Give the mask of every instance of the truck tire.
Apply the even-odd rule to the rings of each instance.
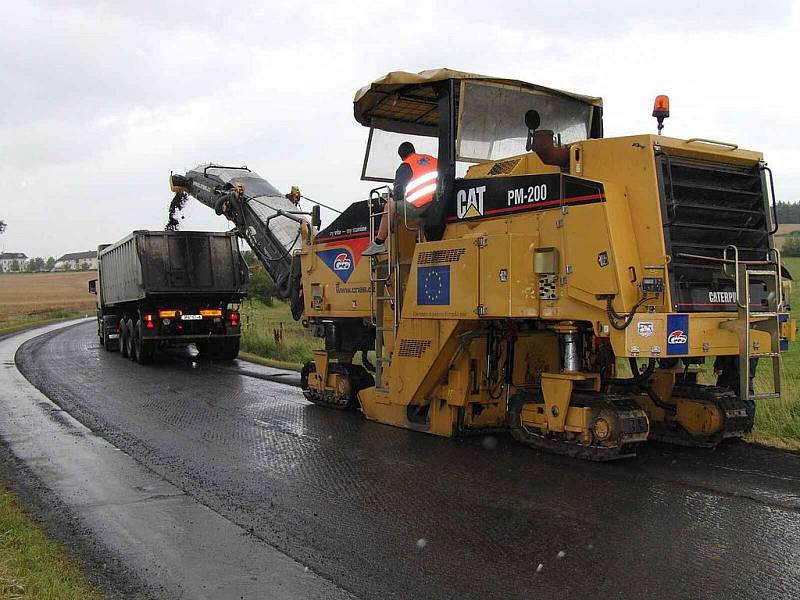
[[[110,333],[115,329],[119,329],[119,325],[117,317],[112,315],[107,315],[102,317],[101,326],[102,330],[102,334],[101,338],[104,349],[108,352],[117,352],[120,348],[120,338],[112,339],[109,338]]]
[[[233,339],[224,339],[218,347],[217,356],[217,360],[228,361],[236,360],[240,350],[240,338]]]
[[[134,336],[133,338],[135,347],[136,361],[140,364],[149,364],[153,362],[155,351],[155,341],[144,339],[142,335],[142,324],[140,320],[137,320],[134,330]]]
[[[119,325],[120,333],[119,345],[120,347],[120,353],[123,358],[128,358],[129,354],[128,337],[128,333],[125,319],[120,319]]]
[[[135,340],[134,335],[135,335],[134,330],[133,323],[131,319],[127,319],[125,323],[126,323],[127,338],[127,345],[128,358],[133,361],[137,361],[136,352]]]
[[[230,361],[237,358],[240,348],[240,338],[234,339],[210,340],[204,340],[196,342],[196,346],[201,358],[207,360]]]
[[[215,350],[215,345],[209,340],[204,340],[200,341],[196,341],[195,344],[197,350],[200,358],[206,360],[211,360],[216,358],[214,350]]]

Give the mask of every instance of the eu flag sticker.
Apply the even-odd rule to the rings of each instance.
[[[669,314],[667,318],[667,355],[684,355],[689,353],[689,322],[688,315],[684,314]]]
[[[417,305],[450,305],[450,265],[440,266],[422,267],[418,268],[417,287]]]

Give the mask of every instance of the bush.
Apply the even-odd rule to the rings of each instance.
[[[261,301],[268,306],[273,306],[274,302],[274,298],[277,294],[277,286],[269,275],[262,270],[254,272],[250,275],[250,294]]]

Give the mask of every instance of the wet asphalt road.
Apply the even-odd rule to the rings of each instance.
[[[100,349],[92,323],[46,334],[23,345],[16,363],[33,384],[84,424],[209,507],[353,594],[366,598],[569,598],[580,596],[622,598],[800,598],[800,456],[733,443],[709,452],[653,444],[633,460],[609,464],[592,464],[544,454],[519,446],[506,436],[449,440],[366,422],[358,413],[340,413],[308,404],[298,389],[201,363],[194,367],[189,356],[172,356],[152,367],[142,367]]]

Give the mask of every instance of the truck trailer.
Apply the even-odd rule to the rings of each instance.
[[[228,360],[236,359],[240,346],[240,322],[239,307],[244,297],[249,279],[247,267],[240,253],[235,233],[186,231],[135,231],[118,242],[98,247],[98,279],[89,282],[89,291],[97,295],[97,313],[98,335],[106,351],[119,351],[123,356],[143,364],[152,362],[159,347],[194,344],[202,358]]]

